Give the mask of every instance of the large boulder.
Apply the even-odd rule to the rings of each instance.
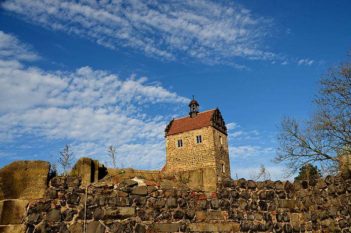
[[[50,170],[50,163],[43,161],[16,161],[0,169],[0,200],[9,199],[19,199],[30,200],[42,198],[44,195],[47,187],[49,170]]]

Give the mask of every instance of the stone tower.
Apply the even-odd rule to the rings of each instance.
[[[230,167],[226,125],[218,108],[201,112],[199,112],[199,104],[194,98],[189,104],[190,111],[188,116],[180,118],[174,119],[168,124],[165,131],[166,143],[166,164],[164,168],[164,172],[176,172],[193,170],[205,168],[214,168],[218,181],[225,177],[230,177]]]

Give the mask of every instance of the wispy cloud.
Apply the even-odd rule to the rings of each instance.
[[[298,65],[303,65],[310,66],[314,64],[316,62],[312,59],[305,58],[303,59],[299,59],[297,62]]]
[[[25,44],[21,42],[14,36],[10,34],[5,33],[2,31],[0,31],[0,59],[12,59],[21,60],[32,61],[38,59],[39,57],[30,47],[30,46]]]
[[[121,145],[117,147],[116,154],[116,161],[118,167],[127,168],[127,167],[134,168],[150,170],[151,169],[160,169],[165,163],[165,148],[163,140],[158,140],[158,142],[147,143],[130,143]],[[75,155],[83,155],[89,157],[97,157],[99,160],[101,162],[107,166],[114,166],[111,160],[107,154],[107,148],[110,144],[105,143],[89,142],[83,142],[79,143],[74,143],[72,146],[75,152]]]
[[[238,127],[238,124],[234,122],[229,122],[231,123],[227,123],[226,126],[228,130],[229,131],[230,131]]]
[[[232,146],[229,148],[231,157],[243,157],[241,158],[247,157],[260,156],[269,154],[270,155],[274,153],[274,148],[270,147],[266,147],[249,145],[244,145],[242,146]]]
[[[22,56],[18,46],[24,48],[20,42],[15,38],[16,46],[11,47],[10,53],[17,53],[17,57],[10,59],[0,59],[0,142],[5,143],[11,143],[12,138],[18,140],[28,135],[33,138],[51,140],[69,140],[74,146],[77,157],[90,155],[100,159],[105,157],[107,146],[111,144],[116,145],[124,163],[136,167],[144,167],[146,161],[158,161],[147,164],[160,167],[160,161],[164,161],[164,155],[163,134],[167,119],[161,116],[147,113],[148,104],[160,106],[170,103],[174,105],[187,103],[188,99],[171,92],[160,85],[148,83],[147,78],[138,78],[134,76],[127,79],[122,79],[115,74],[106,71],[96,70],[90,67],[82,67],[72,72],[64,71],[45,71],[39,68],[23,65],[20,60]],[[29,52],[25,48],[22,52],[25,54]],[[168,110],[173,114],[172,109]]]
[[[249,130],[242,127],[237,123],[228,123],[229,148],[229,152],[231,164],[231,171],[232,177],[243,177],[248,179],[252,178],[253,175],[258,174],[261,165],[264,165],[270,173],[272,179],[282,179],[283,169],[282,167],[277,165],[272,162],[275,155],[275,143],[271,139],[272,133],[267,132],[263,133],[257,130]]]
[[[237,140],[244,141],[258,139],[258,138],[260,135],[260,133],[256,130],[245,130],[237,123],[233,122],[228,124],[227,125],[229,141],[239,141]]]
[[[70,1],[54,0],[50,1],[38,0],[29,1],[23,0],[4,1],[2,8],[20,15],[29,21],[54,30],[62,31],[89,39],[103,46],[113,49],[118,49],[122,47],[132,48],[149,56],[170,60],[196,59],[206,63],[235,63],[237,58],[243,58],[253,60],[272,60],[276,58],[275,53],[262,49],[271,24],[271,20],[256,16],[247,9],[238,4],[230,3],[223,4],[215,1],[205,0],[183,1],[144,1],[140,0],[128,1]]]
[[[274,153],[274,148],[265,144],[266,141],[262,139],[262,137],[258,130],[246,130],[242,128],[239,124],[233,122],[228,124],[227,123],[229,142],[229,148],[230,156],[234,159],[241,158],[241,159],[264,156],[268,157],[272,157]]]
[[[0,69],[1,99],[3,100],[0,105],[0,112],[23,109],[42,106],[47,107],[88,107],[93,108],[106,107],[116,104],[115,111],[128,109],[133,110],[129,105],[132,103],[139,105],[146,103],[156,104],[157,103],[168,103],[172,102],[183,103],[187,102],[186,98],[178,96],[162,87],[155,85],[147,85],[147,78],[138,78],[132,77],[125,80],[120,79],[117,75],[104,71],[98,70],[94,70],[90,67],[82,67],[73,72],[64,72],[60,71],[54,72],[47,72],[35,67],[25,67],[16,61],[0,61]]]
[[[271,64],[279,64],[283,66],[291,65],[304,66],[310,66],[318,64],[320,64],[324,61],[320,61],[308,58],[301,58],[291,57],[284,55],[280,55],[282,56],[277,56],[276,59],[271,61]]]

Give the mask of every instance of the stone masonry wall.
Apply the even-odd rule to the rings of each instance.
[[[217,174],[221,174],[222,177],[230,177],[231,172],[230,171],[229,150],[228,145],[227,136],[221,132],[213,128],[214,141],[215,155],[216,161],[216,166]],[[223,169],[223,164],[224,166],[224,172]],[[222,137],[222,143],[221,141],[220,137],[221,139]]]
[[[193,191],[185,188],[165,188],[161,189],[154,183],[145,182],[148,186],[139,186],[134,180],[126,180],[118,184],[96,183],[91,185],[86,189],[80,186],[80,179],[75,177],[55,177],[50,183],[45,198],[29,205],[25,222],[27,226],[27,233],[38,232],[48,232],[79,233],[83,232],[96,233],[121,232],[268,232],[351,232],[351,179],[344,179],[340,177],[329,177],[310,184],[306,181],[292,183],[277,181],[254,182],[243,179],[235,180],[225,180],[217,192],[209,193]]]
[[[173,171],[171,172],[186,170],[191,170],[202,167],[215,167],[214,148],[213,136],[213,132],[210,127],[200,129],[182,133],[181,134],[171,135],[166,138],[166,150],[167,156],[166,161],[167,171]],[[196,144],[196,136],[202,135],[202,143]],[[183,147],[177,147],[177,142],[180,138],[183,142]]]
[[[226,135],[222,134],[210,126],[195,130],[174,135],[171,135],[166,138],[166,150],[167,154],[166,161],[166,167],[165,172],[175,172],[187,170],[193,170],[208,167],[215,168],[217,171],[217,175],[227,177],[230,175],[229,158],[227,139]],[[196,136],[202,135],[202,143],[196,143]],[[183,142],[183,147],[177,147],[177,142],[180,138]],[[221,134],[223,145],[219,145],[219,134]],[[225,162],[225,171],[223,174],[221,164]]]

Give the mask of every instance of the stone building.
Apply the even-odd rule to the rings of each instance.
[[[174,119],[169,123],[165,130],[166,144],[166,164],[164,168],[164,172],[177,172],[194,170],[208,168],[214,169],[217,176],[217,181],[225,177],[230,177],[230,167],[226,125],[218,108],[201,112],[199,112],[199,103],[193,99],[189,104],[190,111],[188,116],[180,118]]]

